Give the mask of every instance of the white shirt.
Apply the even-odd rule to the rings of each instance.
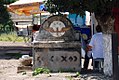
[[[103,39],[102,32],[98,33],[97,33],[93,35],[89,44],[91,47],[92,45],[92,51],[94,60],[96,58],[104,58],[103,55]]]

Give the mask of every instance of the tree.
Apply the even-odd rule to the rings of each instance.
[[[7,6],[5,5],[7,5],[16,1],[17,0],[0,0],[0,24],[4,25],[2,26],[8,25],[12,25],[12,22],[10,18],[11,17],[8,11],[7,10]]]
[[[110,34],[114,31],[114,17],[112,11],[112,9],[116,7],[119,8],[119,0],[59,0],[61,1],[57,0],[47,0],[45,5],[46,5],[47,10],[52,13],[60,12],[58,13],[65,12],[74,13],[78,15],[79,14],[83,16],[85,13],[83,12],[87,11],[92,12],[90,13],[94,12],[97,20],[100,25],[102,26],[104,35],[104,51],[106,55],[107,55],[109,56],[105,56],[105,60],[104,64],[105,62],[107,66],[105,67],[108,68],[104,70],[106,71],[107,69],[106,75],[107,74],[112,75],[112,69],[111,71],[112,67],[111,68],[112,64],[112,49],[111,42],[112,42]]]
[[[112,8],[115,7],[119,7],[119,1],[117,0],[59,0],[61,1],[57,0],[47,0],[46,3],[46,7],[49,12],[53,13],[60,12],[58,13],[63,12],[67,12],[79,14],[83,16],[85,13],[85,11],[94,12],[95,12],[96,18],[98,21],[103,27],[104,33],[106,33],[110,32],[110,27],[112,32],[113,28],[108,26],[107,22],[108,20],[108,22],[113,19],[112,14]]]

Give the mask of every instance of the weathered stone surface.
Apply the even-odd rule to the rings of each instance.
[[[46,43],[37,42],[33,43],[33,47],[36,48],[80,48],[81,47],[81,43],[80,45],[79,41],[74,41],[70,42],[64,42],[54,43],[56,42],[50,43],[46,42]]]
[[[21,65],[26,66],[31,66],[32,64],[32,58],[30,57],[28,58],[20,58],[19,60],[21,64]]]
[[[48,68],[52,71],[80,71],[81,67],[81,46],[79,37],[79,35],[77,39],[75,31],[76,32],[73,28],[73,26],[69,19],[65,18],[67,17],[56,15],[49,17],[42,25],[42,26],[39,30],[39,31],[34,34],[33,47],[33,62],[34,62],[33,66],[34,68],[43,67]]]
[[[17,69],[17,73],[23,72],[26,71],[32,71],[32,66],[18,66]]]
[[[80,57],[81,59],[80,55],[81,56],[79,52],[73,50],[76,50],[74,49],[45,49],[41,50],[39,49],[35,52],[34,61],[34,68],[43,67],[49,68],[51,71],[80,71],[81,69],[81,61]]]

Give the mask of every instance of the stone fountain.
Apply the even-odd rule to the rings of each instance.
[[[73,30],[73,28],[72,24],[69,19],[68,20],[65,16],[61,16],[55,15],[50,17],[42,24],[42,25],[39,30],[35,34],[33,42],[33,67],[34,69],[40,67],[49,68],[50,70],[55,72],[60,71],[80,71],[81,69],[81,50],[80,39],[77,39],[76,35],[76,31]]]

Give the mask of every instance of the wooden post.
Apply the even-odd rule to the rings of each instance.
[[[113,69],[113,80],[119,80],[119,70],[118,57],[118,37],[117,33],[112,33],[112,57],[113,67],[112,65]]]

